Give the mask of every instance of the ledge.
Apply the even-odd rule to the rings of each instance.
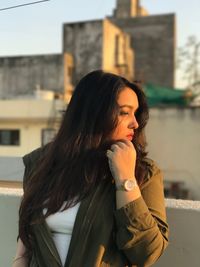
[[[169,208],[177,209],[192,210],[190,209],[195,210],[199,210],[200,212],[200,201],[187,200],[177,199],[165,199],[166,207]]]
[[[21,188],[12,188],[0,187],[0,196],[8,196],[12,197],[13,195],[13,197],[17,196],[21,197],[23,194],[23,189]]]

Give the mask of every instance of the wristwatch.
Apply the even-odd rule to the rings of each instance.
[[[135,188],[138,187],[137,181],[134,179],[135,180],[131,179],[125,179],[121,184],[117,185],[116,184],[116,189],[119,191],[127,191],[127,192],[131,191]]]

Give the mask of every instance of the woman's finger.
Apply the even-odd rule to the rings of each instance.
[[[110,151],[111,150],[113,152],[117,150],[115,149],[118,149],[119,147],[116,142],[115,144],[111,145]]]
[[[128,146],[131,147],[133,147],[133,143],[131,141],[123,139],[125,140],[121,141],[122,142]]]
[[[113,151],[109,150],[106,151],[106,155],[109,159],[110,158],[112,157]]]
[[[121,148],[123,149],[124,148],[127,146],[123,141],[119,141],[115,144],[117,145]]]

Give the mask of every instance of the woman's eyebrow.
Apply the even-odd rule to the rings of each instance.
[[[119,105],[120,108],[127,107],[131,109],[133,109],[133,106],[125,104],[126,105]]]
[[[136,108],[130,105],[124,104],[126,105],[119,105],[119,108],[125,108],[123,107],[129,108],[136,111],[138,108],[139,107]]]

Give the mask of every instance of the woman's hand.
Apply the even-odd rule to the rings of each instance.
[[[111,172],[116,183],[117,184],[121,183],[123,180],[128,179],[135,179],[135,173],[136,155],[136,151],[132,143],[133,142],[131,142],[127,140],[122,140],[124,141],[118,141],[117,143],[113,144],[109,150],[107,150],[107,155]]]

